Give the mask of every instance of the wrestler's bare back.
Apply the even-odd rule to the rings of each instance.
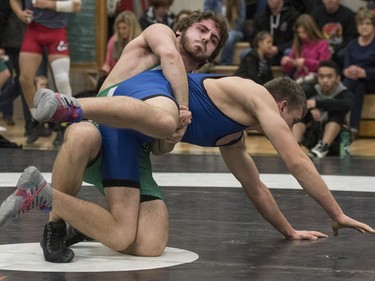
[[[253,114],[256,106],[261,102],[263,110],[268,110],[278,112],[278,108],[274,99],[268,91],[262,86],[251,80],[232,76],[215,79],[204,79],[204,86],[213,103],[226,115],[233,120],[243,125],[247,125],[249,130],[260,130],[259,122]]]

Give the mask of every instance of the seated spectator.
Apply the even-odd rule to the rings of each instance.
[[[363,102],[365,93],[375,93],[375,26],[375,15],[366,8],[361,8],[356,15],[356,20],[359,37],[350,42],[347,46],[344,64],[344,68],[343,73],[345,77],[343,82],[354,94],[354,103],[351,111],[350,124],[353,135],[355,138],[358,133],[361,117]]]
[[[0,56],[0,92],[1,94],[1,89],[5,83],[10,77],[11,75],[3,59]]]
[[[149,0],[104,0],[105,3],[106,1],[107,27],[107,42],[114,33],[113,26],[117,15],[126,10],[131,11],[133,11],[137,16],[137,17],[143,14],[143,13],[149,5]]]
[[[273,75],[271,67],[271,63],[270,59],[272,55],[273,39],[271,34],[266,31],[260,31],[255,37],[252,45],[253,47],[249,53],[242,59],[239,68],[235,71],[235,75],[245,78],[249,78],[257,83],[262,85],[268,81],[273,79]]]
[[[142,31],[136,16],[132,11],[124,11],[117,15],[113,27],[114,31],[114,35],[110,38],[107,44],[106,59],[103,65],[100,70],[102,76],[107,76],[114,66],[120,57],[124,48],[128,42],[139,35]]]
[[[322,158],[326,156],[331,149],[332,152],[332,145],[338,137],[342,127],[345,124],[346,116],[349,112],[353,103],[353,95],[340,81],[340,71],[338,65],[334,62],[329,60],[320,62],[318,70],[318,81],[316,85],[303,85],[307,101],[308,112],[302,121],[297,124],[293,127],[293,134],[298,142],[311,149],[311,152],[314,157]],[[318,133],[318,143],[311,143],[313,137],[310,133],[308,138],[303,139],[307,127],[312,131],[314,127],[324,129]],[[338,144],[335,149],[338,153]],[[314,122],[318,126],[313,126]],[[319,137],[322,132],[322,137]]]
[[[315,74],[321,61],[330,59],[331,55],[329,51],[329,46],[327,41],[323,37],[316,25],[313,18],[307,14],[303,14],[298,17],[294,27],[294,39],[292,49],[289,55],[282,58],[281,62],[281,66],[284,73],[287,74],[296,80],[300,78],[302,79],[306,78],[306,82],[315,82],[314,79],[307,81],[308,77]]]
[[[290,49],[292,45],[293,39],[293,26],[295,21],[300,14],[294,7],[286,5],[283,0],[267,0],[267,4],[266,12],[258,15],[254,17],[253,30],[253,36],[256,36],[257,33],[263,30],[268,31],[273,37],[274,46],[273,49],[273,54],[272,65],[280,65],[280,61],[283,55],[287,54]]]
[[[311,13],[324,37],[329,42],[332,59],[339,64],[340,69],[342,69],[345,52],[345,48],[349,41],[350,41],[356,37],[355,22],[354,16],[355,16],[354,12],[348,8],[340,4],[340,0],[322,0],[323,5],[316,8]]]
[[[37,75],[34,80],[35,86],[37,90],[44,88],[48,88],[48,80],[46,76],[42,75]]]
[[[222,50],[220,57],[220,65],[229,65],[233,64],[233,58],[235,46],[236,43],[241,41],[244,39],[244,35],[246,16],[246,5],[245,0],[226,0],[225,10],[225,14],[224,14],[228,24],[228,38]]]
[[[11,75],[2,58],[0,58],[0,96],[1,94],[1,89],[5,83],[11,76]],[[15,143],[8,140],[8,139],[4,137],[0,134],[0,148],[22,148],[22,145],[18,145]],[[2,131],[6,131],[6,128],[0,126],[0,132]]]
[[[139,21],[141,26],[142,30],[144,30],[149,26],[152,24],[156,23],[160,23],[168,25],[171,28],[175,20],[175,16],[171,10],[170,12],[170,7],[173,3],[173,0],[152,0],[148,2],[150,3],[150,5],[143,15],[141,17]]]

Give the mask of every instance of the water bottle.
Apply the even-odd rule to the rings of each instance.
[[[341,130],[340,137],[340,158],[342,159],[346,159],[350,157],[350,131],[344,128]]]

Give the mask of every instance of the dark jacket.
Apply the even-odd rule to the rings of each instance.
[[[273,75],[271,67],[271,63],[269,59],[264,60],[261,65],[260,60],[258,53],[256,49],[252,49],[242,60],[240,64],[238,69],[235,71],[235,75],[245,78],[251,79],[257,83],[262,85],[267,82],[273,79]]]

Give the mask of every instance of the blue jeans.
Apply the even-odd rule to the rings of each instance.
[[[375,93],[375,82],[370,80],[360,79],[356,80],[352,80],[347,78],[345,78],[343,82],[344,85],[350,90],[351,90],[354,95],[354,100],[353,105],[350,116],[350,125],[352,129],[354,129],[358,130],[360,125],[362,109],[365,94],[368,93]]]

